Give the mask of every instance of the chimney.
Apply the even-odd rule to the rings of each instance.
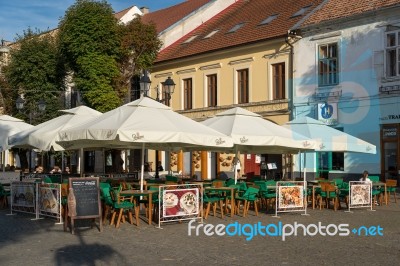
[[[144,15],[149,13],[149,8],[147,7],[141,7],[140,10],[143,14]]]

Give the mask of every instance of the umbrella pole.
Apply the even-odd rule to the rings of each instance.
[[[64,151],[61,151],[61,159],[62,157],[61,163],[61,167],[63,173],[65,168],[64,161]]]
[[[140,184],[140,188],[142,192],[143,190],[144,174],[144,155],[145,145],[143,142],[142,144],[141,161],[141,171]]]
[[[235,157],[236,155],[236,161],[233,163],[235,163],[234,168],[234,176],[235,184],[237,184],[237,177],[238,179],[237,172],[237,164],[240,163],[240,157],[239,159],[240,154],[236,146]]]
[[[2,171],[5,172],[5,153],[4,149],[1,153],[1,157]]]
[[[84,153],[83,148],[80,148],[79,164],[80,176],[83,177],[84,165]]]

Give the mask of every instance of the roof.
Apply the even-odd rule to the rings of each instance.
[[[326,0],[322,8],[317,11],[310,16],[301,26],[308,26],[326,21],[344,18],[356,15],[360,15],[366,12],[376,11],[377,10],[394,6],[400,6],[400,0]]]
[[[142,18],[142,21],[146,23],[152,22],[156,24],[158,34],[169,27],[203,6],[215,0],[188,0],[181,3],[170,7],[145,14]]]
[[[118,21],[126,14],[134,7],[136,6],[132,6],[130,7],[129,7],[123,10],[119,11],[115,13],[114,12],[114,16]]]
[[[290,28],[302,19],[321,3],[324,0],[243,0],[239,0],[182,38],[159,53],[156,62],[165,61],[228,48],[264,40],[285,36]],[[292,16],[304,7],[308,7],[305,12],[298,16]],[[219,30],[208,38],[204,38],[215,30]],[[269,16],[279,15],[274,19],[267,20]],[[266,20],[270,23],[259,25]],[[235,25],[237,29],[233,30]],[[241,27],[237,26],[242,23]],[[191,37],[192,41],[188,41]]]

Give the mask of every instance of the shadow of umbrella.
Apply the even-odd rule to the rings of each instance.
[[[76,234],[79,239],[81,244],[77,245],[68,245],[61,248],[55,250],[55,257],[56,265],[60,266],[71,265],[87,265],[92,266],[101,264],[102,265],[125,265],[123,255],[113,249],[110,245],[100,244],[86,244],[83,240],[81,235],[78,233]]]

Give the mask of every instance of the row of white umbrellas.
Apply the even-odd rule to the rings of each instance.
[[[15,134],[3,134],[3,126],[0,122],[1,139],[4,143],[5,136],[9,136],[7,145],[1,146],[31,147],[43,150],[50,150],[51,146],[55,150],[99,147],[156,149],[161,150],[196,149],[240,153],[297,153],[301,151],[344,151],[370,153],[376,153],[376,147],[369,143],[325,125],[319,121],[309,118],[301,118],[289,122],[283,127],[264,119],[259,115],[238,107],[222,112],[211,118],[199,123],[175,112],[170,108],[150,98],[144,97],[103,114],[84,106],[62,111],[64,115]],[[144,161],[142,156],[142,179]]]

